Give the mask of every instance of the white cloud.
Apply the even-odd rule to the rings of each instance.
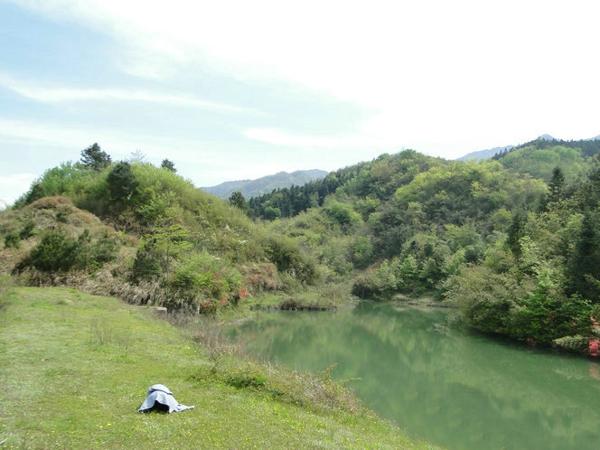
[[[128,72],[153,77],[168,77],[175,72],[205,65],[232,76],[264,80],[281,80],[360,105],[372,115],[353,136],[370,141],[422,147],[436,144],[447,154],[480,146],[492,146],[531,138],[546,131],[564,138],[586,137],[600,133],[598,117],[600,62],[596,56],[600,30],[596,23],[600,10],[600,3],[586,0],[561,1],[513,0],[483,2],[476,0],[373,1],[309,0],[298,2],[276,0],[197,2],[178,0],[159,2],[112,0],[30,0],[18,3],[47,14],[79,22],[114,35],[124,49],[119,59]],[[283,138],[271,133],[271,141]]]
[[[138,150],[155,162],[167,157],[184,163],[201,164],[209,164],[216,156],[205,143],[163,136],[155,136],[147,134],[140,135],[104,129],[98,127],[90,128],[69,126],[53,123],[4,119],[0,117],[0,139],[6,142],[14,142],[24,144],[34,144],[41,149],[49,147],[59,149],[71,149],[73,155],[77,156],[82,148],[94,142],[100,142],[117,159],[124,159],[130,156],[132,152]]]
[[[15,174],[4,176],[0,175],[0,210],[4,209],[15,201],[21,195],[28,190],[31,184],[36,177],[34,174],[28,173],[21,173],[19,174]]]
[[[0,72],[0,86],[11,90],[24,97],[42,102],[103,101],[122,101],[155,103],[183,107],[189,107],[228,113],[259,113],[258,111],[248,108],[204,100],[191,96],[185,96],[135,90],[129,90],[109,88],[82,88],[41,86],[16,80],[7,74]]]

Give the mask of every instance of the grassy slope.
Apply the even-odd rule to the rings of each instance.
[[[229,448],[302,447],[414,448],[419,446],[406,438],[394,427],[369,415],[353,415],[340,411],[320,413],[280,401],[251,390],[239,390],[211,379],[198,380],[193,378],[209,364],[196,345],[177,329],[137,308],[123,304],[116,299],[86,295],[71,289],[57,288],[16,288],[0,298],[0,439],[8,448],[204,448],[225,447]],[[197,406],[193,411],[170,415],[135,413],[144,396],[146,388],[153,383],[164,383],[172,389],[180,402]]]

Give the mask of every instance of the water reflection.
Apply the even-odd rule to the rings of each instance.
[[[243,342],[251,353],[299,370],[321,371],[334,364],[335,378],[346,380],[369,407],[402,426],[409,434],[452,449],[600,449],[600,366],[585,360],[527,350],[449,328],[446,312],[396,308],[392,306],[365,303],[351,311],[332,313],[266,313],[232,331],[232,337]]]

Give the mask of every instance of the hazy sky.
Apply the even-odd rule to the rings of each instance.
[[[80,150],[96,141],[117,160],[139,150],[153,163],[169,157],[182,174],[201,186],[233,179],[254,178],[282,170],[317,168],[329,170],[404,148],[452,158],[474,150],[527,141],[545,132],[565,139],[586,138],[600,134],[599,1],[480,1],[352,1],[348,0],[250,1],[0,0],[0,199],[11,202],[45,169],[64,161],[78,159]]]

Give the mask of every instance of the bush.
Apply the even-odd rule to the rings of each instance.
[[[242,272],[245,278],[245,283],[252,292],[255,293],[266,291],[271,291],[280,288],[281,282],[278,275],[276,266],[271,263],[257,263],[255,264],[247,265],[242,267]]]
[[[282,237],[270,237],[265,244],[267,255],[270,261],[274,263],[279,271],[290,274],[301,282],[310,284],[317,280],[317,271],[315,262],[309,257],[302,253],[297,243],[293,239]]]
[[[79,259],[81,248],[80,242],[69,237],[61,230],[54,230],[49,232],[44,236],[39,244],[34,248],[29,256],[23,262],[25,266],[31,266],[43,272],[54,272],[67,271],[74,267]]]
[[[359,276],[352,285],[352,294],[360,298],[380,300],[391,297],[398,289],[398,281],[397,277],[398,267],[398,259],[390,260],[385,260],[377,269],[372,269]]]
[[[520,289],[517,282],[510,275],[502,274],[497,274],[485,266],[466,267],[459,273],[449,278],[445,285],[445,298],[459,307],[462,318],[470,326],[482,332],[508,334],[510,327],[509,323],[511,311],[516,307],[515,299],[524,296],[524,290]]]
[[[106,233],[99,238],[93,241],[87,228],[78,239],[79,247],[79,252],[76,265],[82,269],[87,268],[96,269],[101,267],[106,263],[113,261],[116,257],[118,252],[119,244],[116,240],[112,238]]]
[[[44,235],[42,239],[26,258],[15,267],[15,271],[19,272],[28,267],[32,267],[42,272],[66,272],[72,269],[97,269],[116,258],[119,243],[107,235],[93,241],[88,229],[84,231],[77,240],[70,237],[62,230],[51,230]]]
[[[323,209],[329,218],[342,227],[343,230],[347,231],[354,225],[361,221],[361,217],[350,205],[331,200]]]
[[[6,248],[19,248],[21,240],[26,240],[33,236],[33,232],[35,225],[32,220],[27,220],[23,225],[19,231],[12,231],[5,235],[4,243]]]
[[[15,232],[11,232],[6,235],[4,240],[4,244],[6,248],[18,248],[21,240],[19,235]]]
[[[22,240],[26,240],[33,236],[33,232],[35,228],[35,226],[34,222],[30,219],[25,222],[23,226],[19,232],[19,238]]]
[[[145,242],[137,251],[132,270],[132,277],[135,282],[139,282],[142,280],[153,280],[159,278],[162,273],[161,264],[161,255],[152,242]]]
[[[591,331],[590,315],[591,311],[591,304],[587,301],[577,297],[567,298],[556,297],[537,291],[528,296],[513,313],[510,322],[509,334],[516,339],[544,344],[550,344],[555,340],[562,337],[573,335],[589,335]]]
[[[590,338],[578,335],[573,336],[566,336],[553,340],[552,344],[556,347],[568,351],[578,353],[584,353],[588,348],[589,339]]]
[[[214,303],[218,301],[225,303],[236,300],[239,296],[240,289],[242,285],[242,277],[238,270],[223,261],[206,253],[200,253],[192,256],[177,267],[170,280],[169,284],[182,306],[197,307],[207,301]]]
[[[271,221],[281,217],[281,211],[278,207],[267,206],[264,211],[263,217],[267,220],[271,220]]]

